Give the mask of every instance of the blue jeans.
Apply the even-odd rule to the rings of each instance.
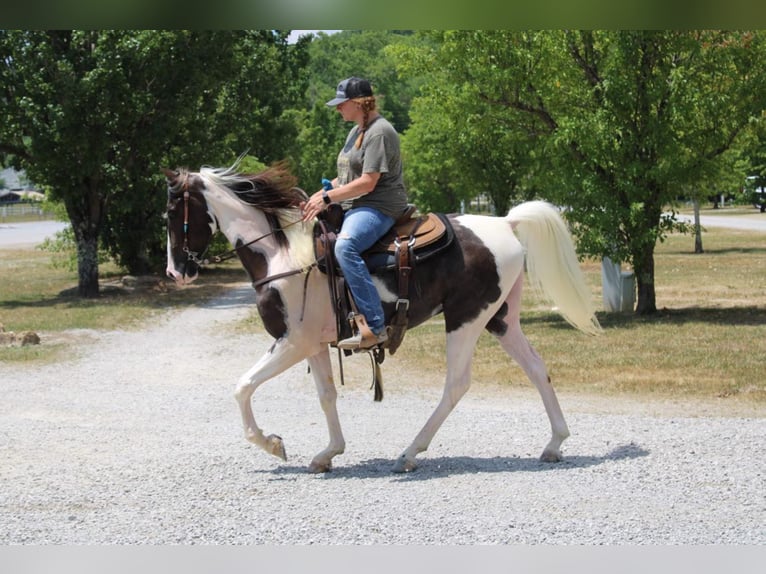
[[[383,309],[379,295],[372,281],[370,273],[361,254],[369,248],[393,226],[395,220],[371,207],[353,208],[346,213],[342,227],[335,244],[335,254],[344,276],[356,302],[359,312],[365,316],[368,326],[377,336],[384,329],[385,323]]]

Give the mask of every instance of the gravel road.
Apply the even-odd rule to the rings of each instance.
[[[232,327],[250,312],[251,289],[246,284],[203,306],[160,313],[140,331],[71,332],[79,344],[70,359],[46,367],[0,363],[0,544],[450,544],[765,544],[766,512],[763,449],[766,427],[762,411],[735,415],[722,407],[593,398],[573,394],[560,397],[573,436],[564,445],[565,462],[547,465],[536,460],[549,436],[544,410],[533,389],[500,393],[497,387],[474,386],[438,434],[415,473],[392,475],[389,468],[426,420],[441,393],[437,386],[416,386],[397,370],[395,357],[383,363],[387,397],[374,404],[369,386],[369,364],[365,356],[345,361],[347,381],[340,389],[339,408],[348,446],[330,474],[310,476],[305,470],[313,455],[326,445],[327,433],[310,376],[301,364],[257,390],[254,399],[256,418],[267,433],[281,434],[286,443],[288,462],[272,458],[244,440],[233,392],[236,380],[271,343],[264,334],[245,335]]]
[[[0,249],[5,248],[26,248],[33,247],[43,242],[46,238],[51,237],[68,226],[68,224],[63,222],[46,220],[38,221],[14,223],[0,222]]]
[[[708,227],[718,227],[741,230],[757,231],[766,232],[766,216],[762,216],[754,209],[754,215],[759,215],[758,219],[754,218],[732,216],[724,215],[725,216],[705,215],[700,217],[700,224],[703,228]],[[677,214],[677,219],[689,223],[694,223],[694,217],[690,215]]]

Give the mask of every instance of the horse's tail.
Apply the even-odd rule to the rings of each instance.
[[[529,201],[521,204],[511,209],[505,218],[510,222],[526,251],[526,258],[528,277],[531,285],[551,301],[557,307],[557,311],[571,324],[578,329],[589,334],[597,334],[601,332],[601,327],[596,317],[591,294],[580,268],[572,239],[567,227],[557,209],[549,203],[541,201]]]

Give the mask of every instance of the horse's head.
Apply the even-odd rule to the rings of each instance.
[[[202,258],[209,246],[216,228],[216,222],[210,213],[204,194],[204,182],[198,175],[184,171],[174,171],[165,169],[164,173],[168,183],[167,220],[168,235],[167,246],[167,254],[168,258],[166,271],[167,275],[181,285],[188,284],[197,278]]]

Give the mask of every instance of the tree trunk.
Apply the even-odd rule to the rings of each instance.
[[[98,242],[97,237],[88,237],[86,238],[78,238],[77,242],[78,288],[78,293],[80,297],[89,298],[95,298],[99,296]]]
[[[702,242],[701,228],[700,219],[700,204],[697,198],[693,199],[694,213],[695,242],[695,253],[704,253]]]
[[[637,254],[634,258],[634,271],[637,284],[637,303],[635,311],[637,315],[643,315],[652,314],[657,311],[656,304],[654,263],[653,253],[654,251],[654,246],[648,246],[643,253]]]
[[[78,296],[86,298],[95,298],[99,296],[99,270],[98,253],[99,233],[103,212],[103,200],[97,192],[95,182],[97,178],[86,178],[83,194],[78,195],[74,193],[65,198],[65,204],[72,226],[76,242],[78,274]]]

